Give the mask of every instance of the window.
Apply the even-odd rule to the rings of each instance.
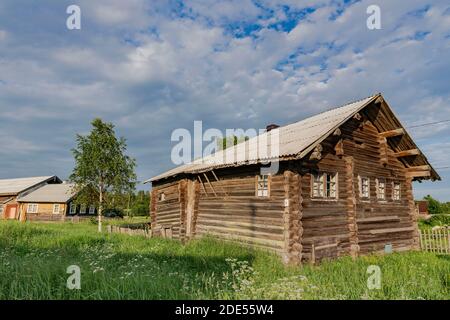
[[[53,204],[53,214],[59,214],[60,212],[60,204]]]
[[[89,208],[89,214],[95,214],[95,206],[91,205]]]
[[[87,208],[85,204],[82,204],[80,207],[80,214],[86,214],[86,210]]]
[[[38,211],[38,204],[28,204],[27,211],[27,213],[37,213]]]
[[[360,180],[360,197],[362,198],[369,199],[370,197],[370,182],[369,178],[365,177],[361,177]]]
[[[163,192],[161,193],[160,193],[159,197],[159,201],[165,201],[165,193]]]
[[[324,187],[323,174],[314,174],[313,177],[313,197],[323,197],[324,195]]]
[[[70,214],[75,214],[76,212],[77,207],[76,204],[71,203],[70,206]]]
[[[337,198],[337,173],[316,173],[318,174],[313,174],[312,195],[315,198]]]
[[[377,198],[380,200],[385,200],[385,198],[386,184],[385,179],[377,179]]]
[[[394,182],[393,185],[393,200],[400,200],[400,199],[401,194],[400,196],[401,191],[400,193],[401,188],[400,187],[400,183],[396,182]]]
[[[256,195],[259,197],[268,197],[269,195],[269,175],[258,175],[257,178],[257,188]]]
[[[3,213],[3,205],[0,205],[0,215],[4,214]]]

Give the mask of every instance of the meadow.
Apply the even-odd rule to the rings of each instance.
[[[67,223],[24,223],[0,221],[0,299],[450,299],[450,257],[421,252],[398,253],[382,256],[373,255],[359,258],[354,261],[347,257],[313,266],[285,267],[277,256],[260,250],[254,250],[208,238],[192,241],[185,246],[173,240],[154,239],[118,234],[97,233],[95,225],[88,222],[75,224]],[[72,264],[81,268],[81,290],[70,290],[66,287],[67,269]],[[378,265],[382,272],[381,289],[368,290],[367,285],[367,268],[371,265]]]

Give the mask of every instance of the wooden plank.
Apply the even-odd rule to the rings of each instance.
[[[370,230],[369,233],[372,234],[378,234],[393,233],[404,232],[413,231],[416,229],[413,227],[405,227],[401,228],[388,228],[384,229]]]
[[[394,156],[398,158],[400,157],[404,157],[411,156],[420,155],[420,151],[417,149],[408,149],[410,150],[406,150],[394,153]]]
[[[338,246],[338,243],[330,243],[332,244],[328,244],[319,246],[315,246],[315,250],[321,250],[329,248],[336,247]]]
[[[226,197],[228,197],[228,195],[225,189],[220,182],[217,176],[214,171],[213,169],[212,171],[211,171],[215,179],[219,185],[222,189],[222,190]]]
[[[201,184],[203,190],[206,196],[208,196],[208,194],[205,187],[203,182],[201,178],[199,177],[201,176],[197,176],[198,179]]]
[[[418,166],[415,166],[406,168],[407,173],[408,172],[413,171],[424,171],[431,170],[431,167],[428,165],[422,165]]]
[[[409,178],[420,177],[430,177],[431,175],[431,171],[408,171],[410,172],[406,172],[405,176]]]
[[[217,194],[213,186],[205,173],[203,173],[204,176],[211,188],[215,196],[217,197]]]
[[[399,136],[405,134],[405,130],[403,128],[399,128],[397,129],[391,130],[383,132],[382,131],[379,135],[382,137],[387,138]]]
[[[366,223],[382,221],[400,221],[400,218],[397,216],[381,216],[379,217],[375,217],[363,218],[357,219],[357,222],[360,223]]]

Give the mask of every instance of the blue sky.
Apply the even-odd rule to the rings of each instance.
[[[53,174],[67,179],[73,165],[70,149],[74,147],[75,133],[86,133],[94,116],[115,123],[118,134],[127,137],[130,155],[137,159],[139,180],[144,180],[170,168],[171,132],[177,128],[193,129],[193,120],[202,120],[204,128],[264,128],[267,123],[287,124],[332,107],[379,92],[383,94],[406,127],[450,118],[450,6],[447,1],[343,1],[307,0],[285,1],[266,0],[186,1],[103,0],[97,1],[35,1],[1,0],[0,5],[0,135],[0,178]],[[450,123],[408,129],[435,168],[450,166]],[[430,193],[442,200],[450,201],[450,169],[441,169],[442,182],[415,183],[416,197]],[[82,14],[82,30],[71,31],[66,28],[66,7],[71,4],[80,5]],[[381,7],[382,30],[369,30],[366,26],[366,7],[375,3]]]

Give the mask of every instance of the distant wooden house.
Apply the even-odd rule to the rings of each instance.
[[[60,184],[48,184],[28,194],[17,199],[17,202],[20,203],[20,208],[24,215],[24,220],[42,220],[46,221],[57,220],[64,220],[68,216],[87,216],[96,214],[96,207],[92,205],[75,204],[74,200],[77,194],[73,191],[73,185],[68,183],[64,183]]]
[[[271,130],[213,155],[176,168],[148,180],[152,182],[151,222],[153,235],[178,239],[182,241],[207,235],[272,250],[281,254],[285,262],[298,263],[304,260],[317,260],[348,255],[356,256],[373,252],[409,250],[419,248],[419,237],[412,185],[413,180],[440,180],[439,176],[394,114],[380,93],[289,125]],[[262,157],[254,152],[265,134],[270,142],[270,136],[279,135],[279,154],[275,157]],[[279,163],[279,171],[272,173],[264,173],[260,170],[268,163]],[[268,142],[269,149],[276,147]]]
[[[0,218],[5,219],[19,219],[23,220],[22,212],[20,209],[17,199],[24,196],[45,185],[50,184],[58,184],[62,182],[57,176],[44,176],[42,177],[33,177],[10,179],[0,179]]]
[[[416,202],[415,200],[416,208],[416,209],[420,217],[425,218],[429,216],[428,205],[428,201],[426,200],[417,200]]]

